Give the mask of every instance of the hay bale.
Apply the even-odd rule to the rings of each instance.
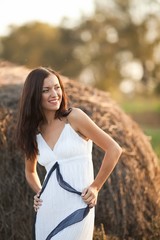
[[[76,82],[63,77],[68,95],[70,105],[79,107],[85,111],[102,129],[108,133],[120,144],[123,149],[123,153],[117,166],[99,194],[98,204],[96,208],[96,227],[99,228],[102,223],[108,236],[113,236],[117,239],[150,239],[154,236],[153,229],[153,222],[157,217],[160,212],[160,193],[159,189],[160,183],[158,159],[151,146],[149,139],[135,122],[127,115],[122,110],[115,101],[110,98],[109,94],[91,87]],[[22,86],[21,84],[24,80],[29,70],[21,66],[17,66],[7,63],[1,63],[0,66],[0,114],[0,157],[1,161],[0,170],[0,227],[0,236],[4,239],[28,240],[31,239],[31,229],[33,213],[33,194],[26,182],[24,175],[24,159],[20,152],[16,149],[13,136],[14,136],[17,109],[17,105]],[[95,173],[97,173],[104,153],[96,146],[93,147],[93,160],[95,168]],[[39,168],[41,178],[43,178],[43,170]]]

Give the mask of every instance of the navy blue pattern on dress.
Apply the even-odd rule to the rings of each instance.
[[[46,240],[49,240],[59,232],[67,227],[71,225],[79,222],[83,220],[88,214],[90,209],[88,205],[87,207],[83,208],[77,210],[72,213],[58,224],[50,233],[47,237]],[[45,189],[50,178],[50,177],[55,169],[56,169],[56,172],[57,180],[60,186],[67,191],[80,195],[81,195],[81,192],[78,191],[71,186],[65,181],[64,180],[60,172],[60,170],[58,162],[56,162],[52,167],[49,172],[44,182],[40,193],[39,196],[39,198]],[[36,217],[36,213],[35,215],[33,233],[33,239],[35,240],[35,229]]]

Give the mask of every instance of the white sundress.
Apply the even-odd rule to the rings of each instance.
[[[40,133],[37,136],[37,142],[39,151],[38,160],[39,164],[45,167],[47,172],[42,188],[46,185],[45,188],[40,197],[43,201],[41,206],[36,214],[34,238],[37,240],[92,240],[93,236],[95,208],[89,209],[82,199],[80,195],[84,188],[88,187],[92,183],[94,178],[92,156],[92,140],[87,141],[78,135],[69,123],[66,123],[56,144],[53,149],[50,148]],[[53,166],[54,170],[50,173]],[[47,185],[45,181],[48,181]]]

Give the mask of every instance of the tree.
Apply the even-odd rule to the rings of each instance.
[[[36,22],[24,25],[19,28],[13,27],[10,34],[1,40],[2,48],[1,58],[17,63],[32,67],[39,65],[48,65],[55,68],[65,75],[78,80],[88,83],[104,90],[112,91],[118,88],[126,81],[133,86],[133,90],[139,92],[153,92],[154,88],[158,94],[160,82],[159,78],[160,74],[160,37],[159,33],[160,27],[160,19],[159,15],[160,7],[159,0],[155,1],[149,0],[142,1],[137,4],[135,0],[95,0],[95,11],[89,19],[82,16],[81,22],[75,28],[67,28],[67,23],[58,27],[53,27],[49,25]]]
[[[79,54],[80,61],[84,63],[84,67],[90,68],[93,72],[95,86],[104,89],[112,89],[119,85],[119,84],[128,77],[130,82],[132,81],[142,89],[149,91],[151,86],[153,88],[157,86],[160,72],[159,68],[160,62],[159,56],[160,54],[160,49],[159,44],[160,38],[159,34],[160,24],[158,10],[160,10],[160,6],[159,2],[147,0],[145,2],[136,4],[134,0],[122,0],[106,1],[102,0],[100,1],[96,0],[95,2],[96,6],[94,15],[88,20],[83,22],[78,29],[79,36],[82,38],[83,42],[78,48],[84,52],[87,60],[87,65],[85,63],[83,54]],[[127,64],[129,63],[137,63],[141,69],[141,73],[139,73],[139,80],[135,82],[135,76],[133,76],[133,68]],[[145,10],[139,17],[139,8]],[[123,71],[125,64],[129,71]],[[138,76],[136,72],[136,79]]]
[[[74,57],[72,54],[73,49],[79,40],[74,38],[74,35],[72,34],[72,30],[68,29],[52,27],[50,25],[37,22],[33,22],[22,26],[18,28],[12,26],[10,35],[2,38],[3,51],[0,58],[6,59],[12,62],[25,65],[25,66],[32,67],[39,66],[37,65],[51,66],[66,75],[70,75],[75,76],[75,72],[77,73],[81,65]]]

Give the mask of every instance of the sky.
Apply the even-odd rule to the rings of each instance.
[[[38,21],[48,23],[52,25],[59,25],[63,17],[67,17],[71,21],[74,23],[77,19],[78,20],[81,14],[82,13],[87,16],[91,15],[94,11],[94,7],[93,0],[29,0],[25,1],[21,0],[0,0],[0,10],[1,14],[0,19],[0,36],[6,35],[9,29],[9,25],[15,25],[19,26],[28,22],[34,21]]]

